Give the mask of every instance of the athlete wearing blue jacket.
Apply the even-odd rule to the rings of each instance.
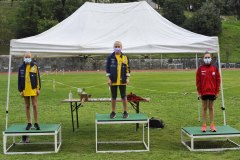
[[[124,107],[123,118],[128,118],[127,107],[126,88],[126,86],[129,82],[130,72],[129,61],[128,57],[121,52],[122,47],[122,43],[120,41],[116,41],[114,44],[113,49],[114,47],[114,52],[107,58],[106,69],[106,75],[108,78],[108,85],[109,85],[111,89],[112,103],[112,111],[110,115],[110,118],[115,118],[116,116],[116,104],[117,92],[117,88],[119,88]]]
[[[32,57],[31,53],[26,53],[24,56],[24,60],[23,64],[19,67],[18,74],[18,89],[20,93],[20,94],[24,99],[25,104],[26,108],[26,112],[27,122],[26,130],[28,130],[32,127],[30,115],[30,100],[31,100],[33,108],[34,118],[34,125],[35,129],[40,130],[38,123],[37,97],[40,93],[41,84],[39,71],[37,65],[33,62],[31,57]],[[26,141],[26,136],[23,136],[23,141]]]

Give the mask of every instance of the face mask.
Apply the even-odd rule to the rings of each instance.
[[[114,48],[114,52],[116,53],[120,53],[121,52],[121,48]]]
[[[30,58],[24,58],[24,62],[27,63],[29,63],[33,60]]]
[[[212,59],[210,58],[205,58],[203,59],[205,64],[208,65],[210,65]]]

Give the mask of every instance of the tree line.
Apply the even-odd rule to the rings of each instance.
[[[158,6],[163,16],[172,22],[182,27],[194,32],[210,36],[217,36],[221,31],[221,22],[220,15],[237,15],[237,18],[240,19],[240,0],[153,0]],[[15,38],[21,38],[35,35],[40,33],[50,28],[63,20],[69,16],[80,7],[84,4],[86,0],[11,0],[11,5],[18,3],[19,5],[17,13],[16,23]],[[109,3],[115,3],[132,2],[136,0],[108,0]],[[95,0],[95,2],[100,3],[107,0]],[[190,16],[186,16],[185,12],[191,13]],[[1,20],[0,25],[1,27]]]

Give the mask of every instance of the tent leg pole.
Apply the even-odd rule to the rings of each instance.
[[[196,63],[196,71],[198,68],[198,54],[196,52],[196,59],[195,57]]]
[[[162,68],[162,52],[161,54],[161,70]]]
[[[197,104],[198,108],[198,121],[199,123],[201,118],[200,115],[201,110],[200,105],[200,100],[198,95],[197,93],[197,97],[198,103],[197,101],[198,105]],[[198,68],[198,55],[196,52],[196,60],[195,58],[196,64],[196,71]]]
[[[9,66],[8,71],[8,83],[7,94],[6,109],[6,130],[8,126],[8,111],[9,103],[10,89],[10,84],[11,70],[11,63],[12,55],[9,55],[9,64],[8,68]]]
[[[223,88],[222,77],[222,72],[220,60],[220,49],[218,46],[218,62],[220,77],[220,84],[221,82],[220,87],[221,91],[222,103],[223,117],[224,126],[226,126],[226,115],[225,111],[224,96]]]

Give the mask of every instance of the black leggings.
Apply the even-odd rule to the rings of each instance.
[[[127,98],[126,97],[126,85],[113,85],[112,87],[111,85],[111,90],[112,100],[116,100],[117,96],[117,88],[119,87],[120,92],[122,100],[123,99]]]

